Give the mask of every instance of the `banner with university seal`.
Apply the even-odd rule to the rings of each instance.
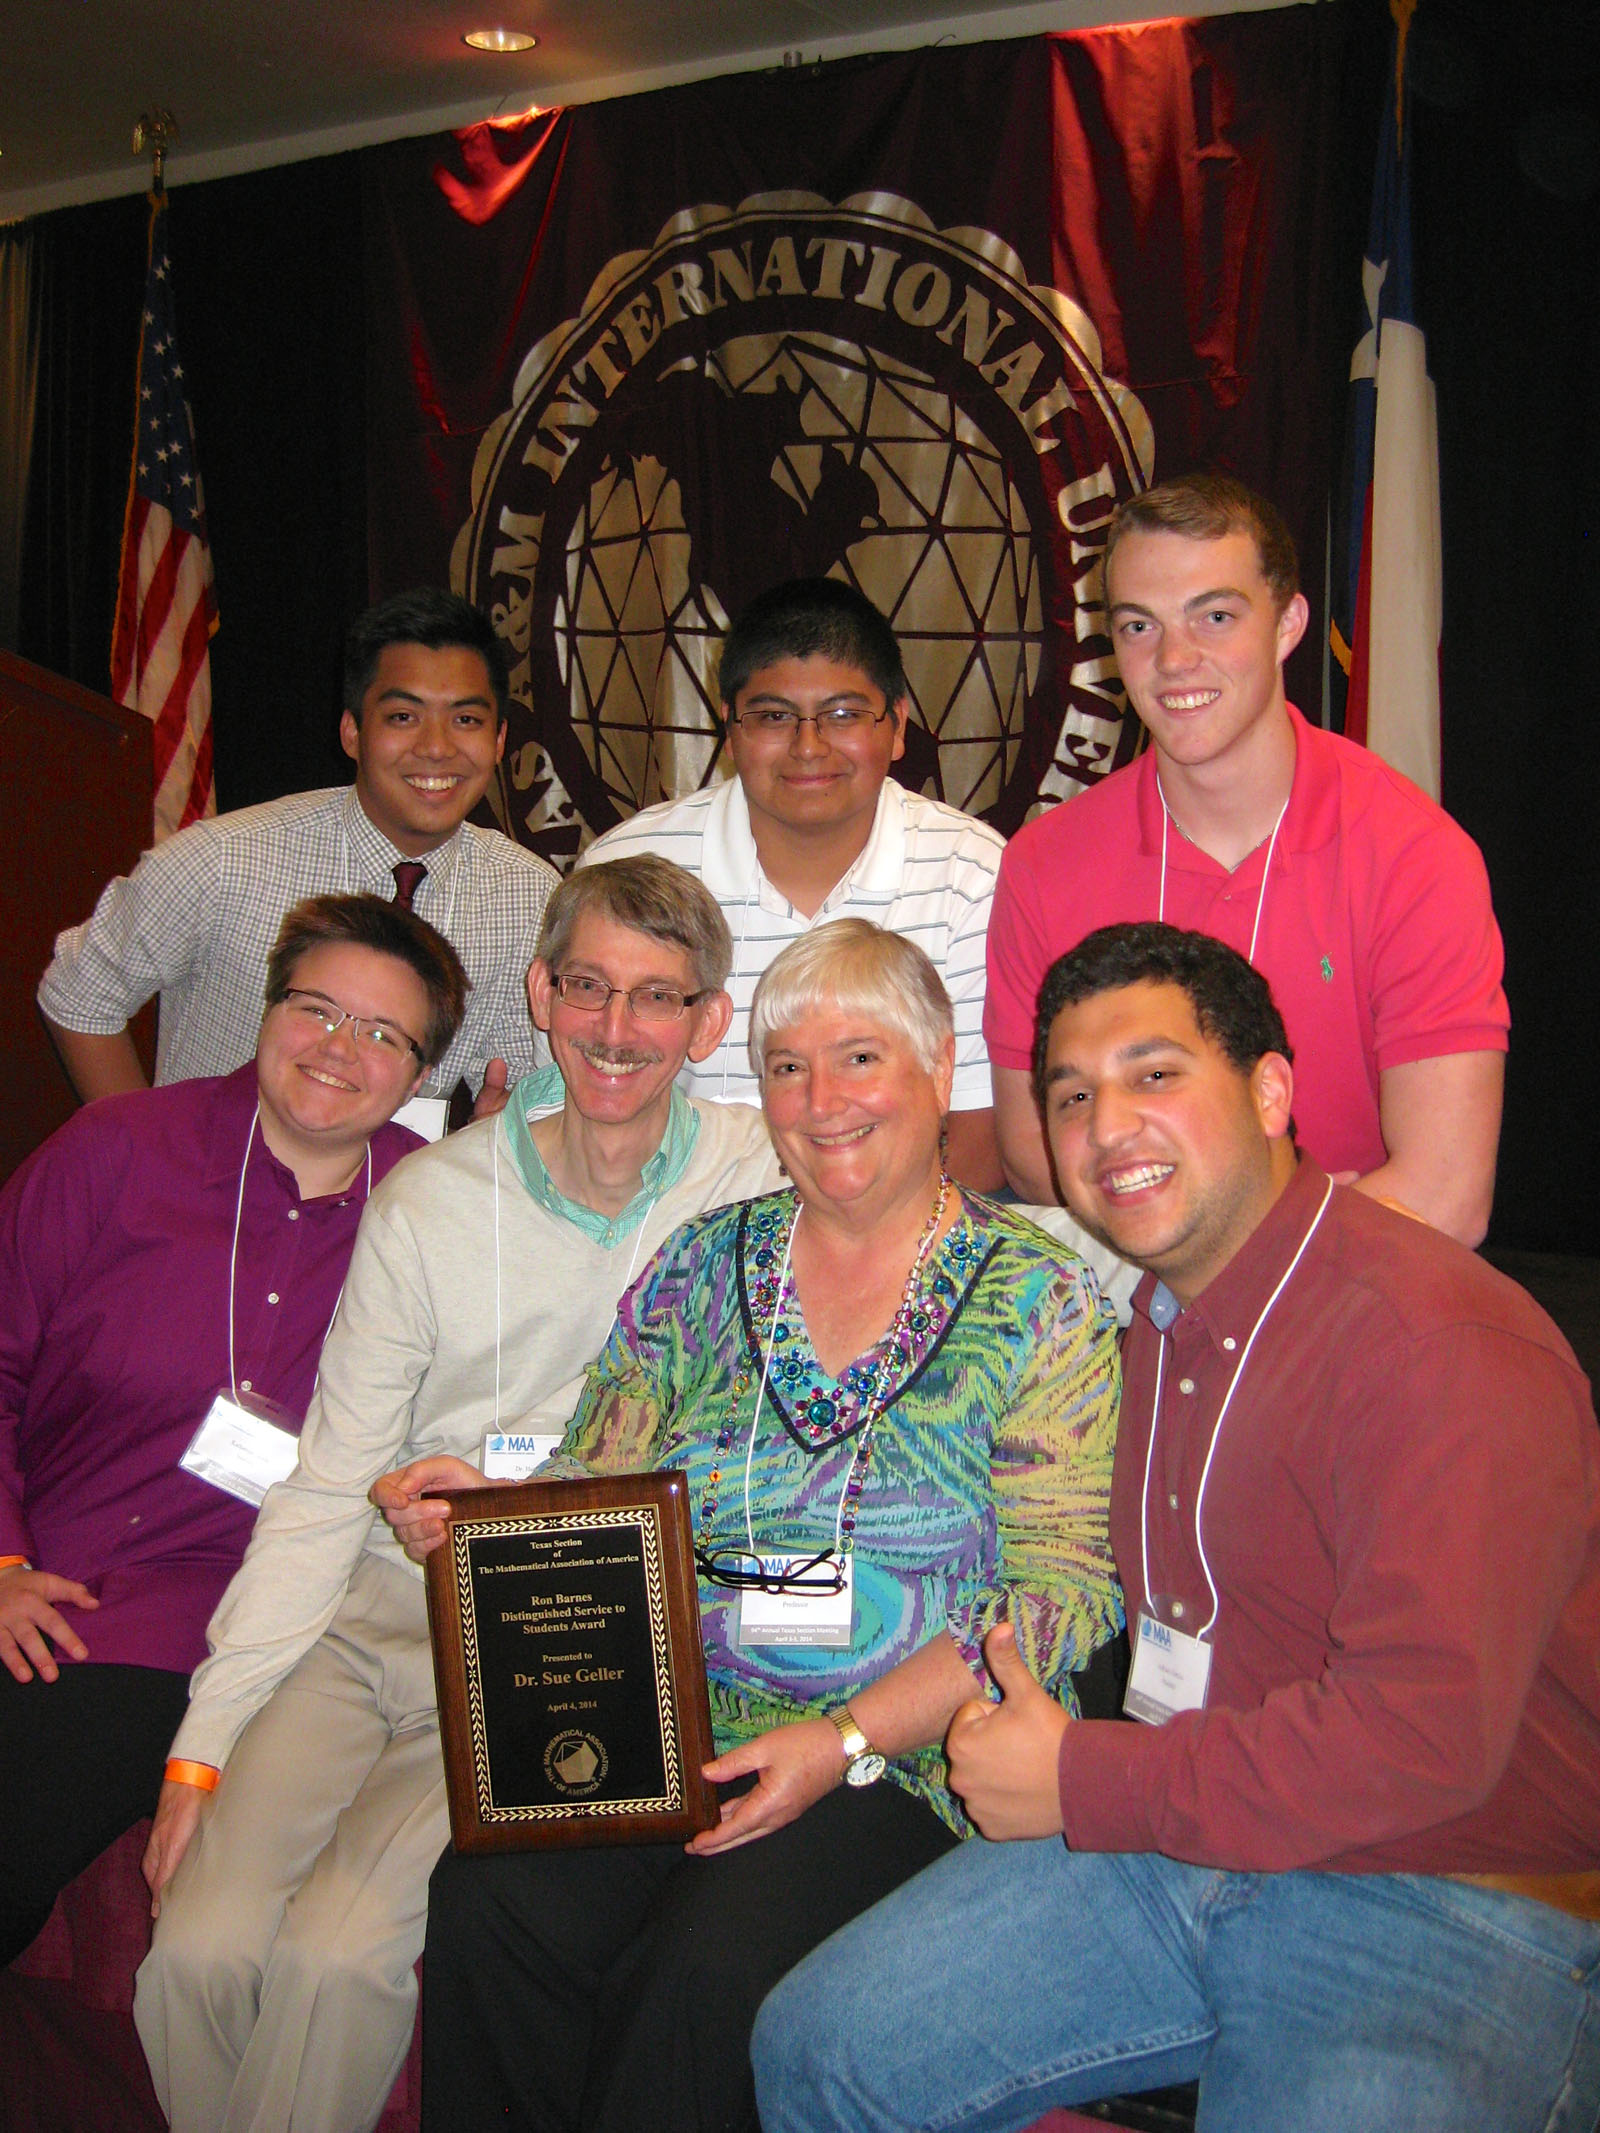
[[[1199,463],[1226,467],[1275,496],[1302,541],[1309,590],[1318,591],[1339,341],[1321,268],[1341,26],[1325,8],[1259,14],[940,50],[733,78],[495,125],[381,153],[368,166],[372,552],[378,591],[445,577],[492,614],[512,650],[514,705],[500,798],[506,828],[559,864],[631,811],[726,774],[715,682],[719,637],[748,598],[789,575],[834,574],[859,585],[894,621],[914,697],[902,781],[1011,830],[1130,759],[1139,737],[1116,676],[1097,576],[1106,525],[1118,500]]]

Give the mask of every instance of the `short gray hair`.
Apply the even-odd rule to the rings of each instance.
[[[537,954],[551,969],[557,969],[568,953],[580,917],[590,911],[685,952],[691,961],[696,989],[724,990],[733,960],[733,942],[718,902],[698,879],[672,861],[646,853],[579,867],[561,883],[546,906]]]
[[[759,980],[752,1003],[748,1041],[751,1066],[758,1079],[763,1075],[765,1046],[773,1036],[823,1005],[864,1014],[903,1037],[925,1070],[932,1072],[942,1048],[953,1035],[953,1012],[949,996],[933,963],[915,943],[862,918],[842,918],[808,932],[780,953]]]

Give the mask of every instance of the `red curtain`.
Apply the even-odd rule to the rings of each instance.
[[[505,799],[513,831],[559,861],[628,811],[719,773],[714,646],[743,600],[785,575],[828,571],[858,582],[895,619],[916,700],[905,778],[1012,831],[1035,805],[1067,797],[1127,758],[1135,744],[1103,629],[1095,569],[1109,511],[1129,491],[1198,463],[1228,468],[1275,496],[1301,539],[1307,587],[1320,590],[1323,516],[1341,382],[1340,263],[1325,260],[1344,19],[1335,8],[1292,8],[745,75],[405,145],[367,159],[370,534],[376,590],[445,575],[492,610],[515,650],[517,699]]]

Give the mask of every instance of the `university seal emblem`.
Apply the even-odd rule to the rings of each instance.
[[[833,574],[856,584],[889,615],[901,640],[914,701],[903,779],[1010,832],[1037,806],[1072,794],[1129,758],[1135,737],[1111,656],[1097,578],[1106,525],[1117,502],[1150,482],[1152,427],[1134,394],[1104,374],[1094,326],[1060,291],[1030,284],[1018,256],[992,232],[938,228],[910,201],[877,193],[834,204],[806,194],[776,194],[676,214],[648,249],[611,260],[574,316],[543,337],[521,363],[509,406],[484,435],[452,563],[455,586],[489,611],[513,650],[515,704],[507,752],[512,833],[559,864],[630,812],[726,774],[715,682],[717,644],[731,617],[756,593],[788,576]]]

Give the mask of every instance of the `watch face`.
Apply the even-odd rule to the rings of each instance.
[[[854,1787],[863,1787],[877,1782],[883,1775],[886,1769],[886,1759],[882,1754],[872,1751],[855,1756],[849,1764],[845,1773],[847,1782]]]

